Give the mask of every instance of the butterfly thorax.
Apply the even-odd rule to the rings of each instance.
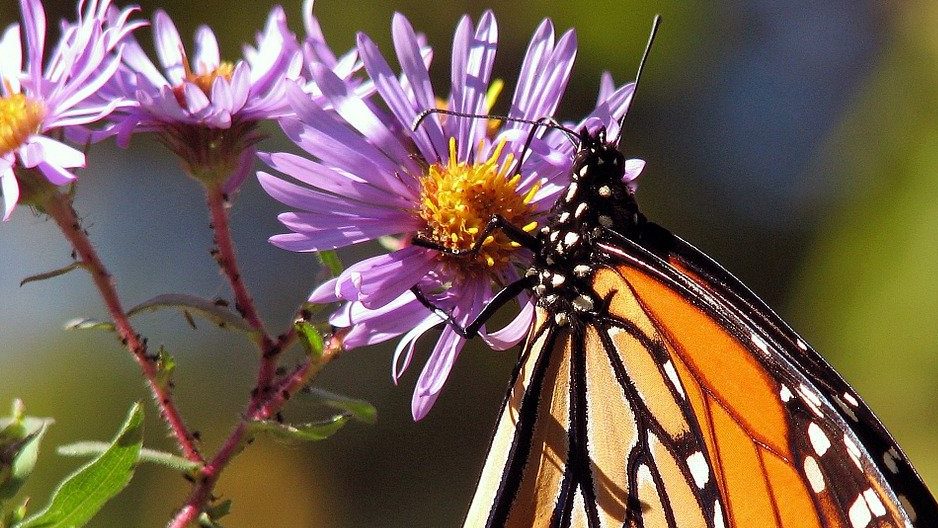
[[[632,192],[623,181],[625,158],[615,145],[605,141],[605,130],[601,129],[595,135],[583,130],[580,135],[581,144],[572,167],[571,182],[552,208],[538,235],[540,245],[528,274],[538,276],[534,291],[538,304],[554,314],[557,324],[563,324],[586,317],[598,307],[602,300],[593,298],[591,284],[593,272],[603,259],[597,252],[597,242],[612,236],[628,236],[631,230],[643,220],[638,211]]]

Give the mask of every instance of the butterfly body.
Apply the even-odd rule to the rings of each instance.
[[[536,302],[535,319],[520,357],[465,526],[485,527],[801,528],[938,527],[938,505],[878,420],[838,374],[747,288],[703,253],[645,218],[638,210],[632,188],[623,179],[625,158],[601,131],[582,132],[569,187],[561,194],[531,246],[535,258],[526,276]]]

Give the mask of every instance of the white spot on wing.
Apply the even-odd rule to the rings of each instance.
[[[710,476],[709,467],[702,452],[698,451],[687,457],[687,464],[695,483],[699,489],[703,489],[705,485],[709,482]]]
[[[852,395],[848,392],[845,392],[843,395],[844,399],[851,405],[855,407],[859,406],[858,405],[858,400]]]
[[[682,398],[682,399],[686,399],[686,396],[677,374],[674,366],[671,360],[667,360],[663,365],[665,372],[670,381]]]
[[[563,243],[566,247],[570,247],[580,240],[580,235],[574,232],[568,232],[564,237]]]
[[[714,508],[714,528],[726,528],[721,505],[719,501],[715,501]]]
[[[917,512],[911,504],[907,497],[903,494],[899,494],[898,497],[900,503],[908,515],[909,519],[914,523],[917,519]]]
[[[885,465],[889,470],[892,474],[898,474],[898,467],[895,459],[892,454],[888,451],[883,453],[883,461]]]
[[[819,456],[823,456],[831,446],[831,443],[826,434],[815,422],[811,422],[808,427],[808,436],[815,451]]]
[[[814,493],[822,493],[826,488],[826,484],[823,475],[815,458],[811,456],[806,456],[804,463],[804,472]]]
[[[862,465],[860,460],[861,452],[858,447],[850,437],[845,434],[843,440],[848,452],[858,469],[863,470]]]
[[[821,403],[820,397],[810,388],[804,384],[801,384],[797,390],[802,400],[806,403],[813,413],[819,417],[823,417],[823,414],[820,409]]]
[[[576,276],[581,277],[586,277],[590,272],[590,267],[587,265],[581,265],[574,266],[573,272]]]
[[[781,385],[781,388],[779,394],[782,401],[787,403],[794,397],[790,390],[786,385]]]
[[[802,340],[800,339],[801,338],[797,339],[796,344],[801,350],[806,351],[808,350],[807,344]]]
[[[576,196],[577,192],[577,182],[572,182],[569,186],[567,192],[565,196],[565,202],[569,202]],[[582,173],[584,171],[581,171],[581,175]]]
[[[866,528],[872,519],[872,514],[862,494],[859,494],[848,510],[848,515],[852,528]]]
[[[858,419],[854,411],[845,403],[838,397],[834,395],[833,400],[845,415],[846,415],[853,421],[857,423]]]
[[[581,202],[577,207],[574,213],[574,217],[576,218],[580,218],[585,211],[587,210],[588,206],[586,202]]]
[[[863,496],[872,514],[876,517],[880,517],[886,514],[886,509],[879,497],[872,488],[869,488],[863,492]]]
[[[758,335],[752,332],[751,337],[752,342],[764,353],[768,354],[768,345],[764,339]]]

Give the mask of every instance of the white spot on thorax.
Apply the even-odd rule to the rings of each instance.
[[[569,321],[567,314],[563,312],[558,312],[560,313],[555,314],[554,318],[557,325],[562,326],[566,326]]]
[[[671,360],[667,360],[663,365],[665,372],[671,383],[682,398],[686,400],[686,395],[678,377],[677,373],[673,364]]]
[[[593,301],[588,295],[580,294],[571,301],[575,309],[582,311],[588,311],[592,309],[594,305]]]
[[[804,472],[814,493],[822,493],[826,488],[826,484],[823,475],[815,458],[811,456],[806,456],[804,463]]]
[[[872,514],[862,494],[860,494],[850,507],[848,513],[849,519],[853,528],[866,528],[872,519]]]
[[[602,185],[598,190],[598,194],[602,197],[606,198],[610,196],[611,196],[611,188],[607,185]]]
[[[808,427],[808,436],[815,451],[819,456],[823,456],[831,446],[831,443],[826,434],[815,422],[811,422]]]
[[[703,489],[710,479],[710,469],[702,452],[698,451],[687,457],[687,464],[695,483],[699,489]]]

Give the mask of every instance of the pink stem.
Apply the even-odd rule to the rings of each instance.
[[[110,315],[120,340],[132,354],[140,367],[163,418],[169,427],[182,453],[188,460],[202,464],[204,460],[194,444],[192,435],[188,430],[173,400],[171,392],[158,381],[159,372],[154,356],[148,356],[146,343],[134,329],[123,309],[116,291],[114,280],[100,259],[85,231],[81,228],[78,218],[66,196],[56,192],[43,203],[44,209],[56,222],[65,236],[69,240],[85,268],[89,270]]]
[[[309,380],[342,351],[342,334],[337,334],[332,337],[323,351],[322,356],[315,360],[308,360],[278,384],[275,392],[266,398],[256,392],[249,407],[254,410],[243,418],[232,431],[212,460],[202,467],[199,477],[186,503],[169,524],[167,528],[185,528],[195,521],[209,499],[213,489],[226,465],[237,452],[247,432],[250,422],[268,419],[281,409],[285,402]]]
[[[210,212],[216,247],[215,258],[228,281],[235,298],[235,307],[252,329],[257,343],[261,351],[261,359],[251,405],[248,410],[248,415],[254,412],[256,403],[270,393],[276,372],[277,359],[282,349],[281,344],[270,337],[258,313],[254,302],[243,280],[238,266],[234,243],[231,237],[227,197],[219,187],[209,187],[207,191],[207,202]]]

